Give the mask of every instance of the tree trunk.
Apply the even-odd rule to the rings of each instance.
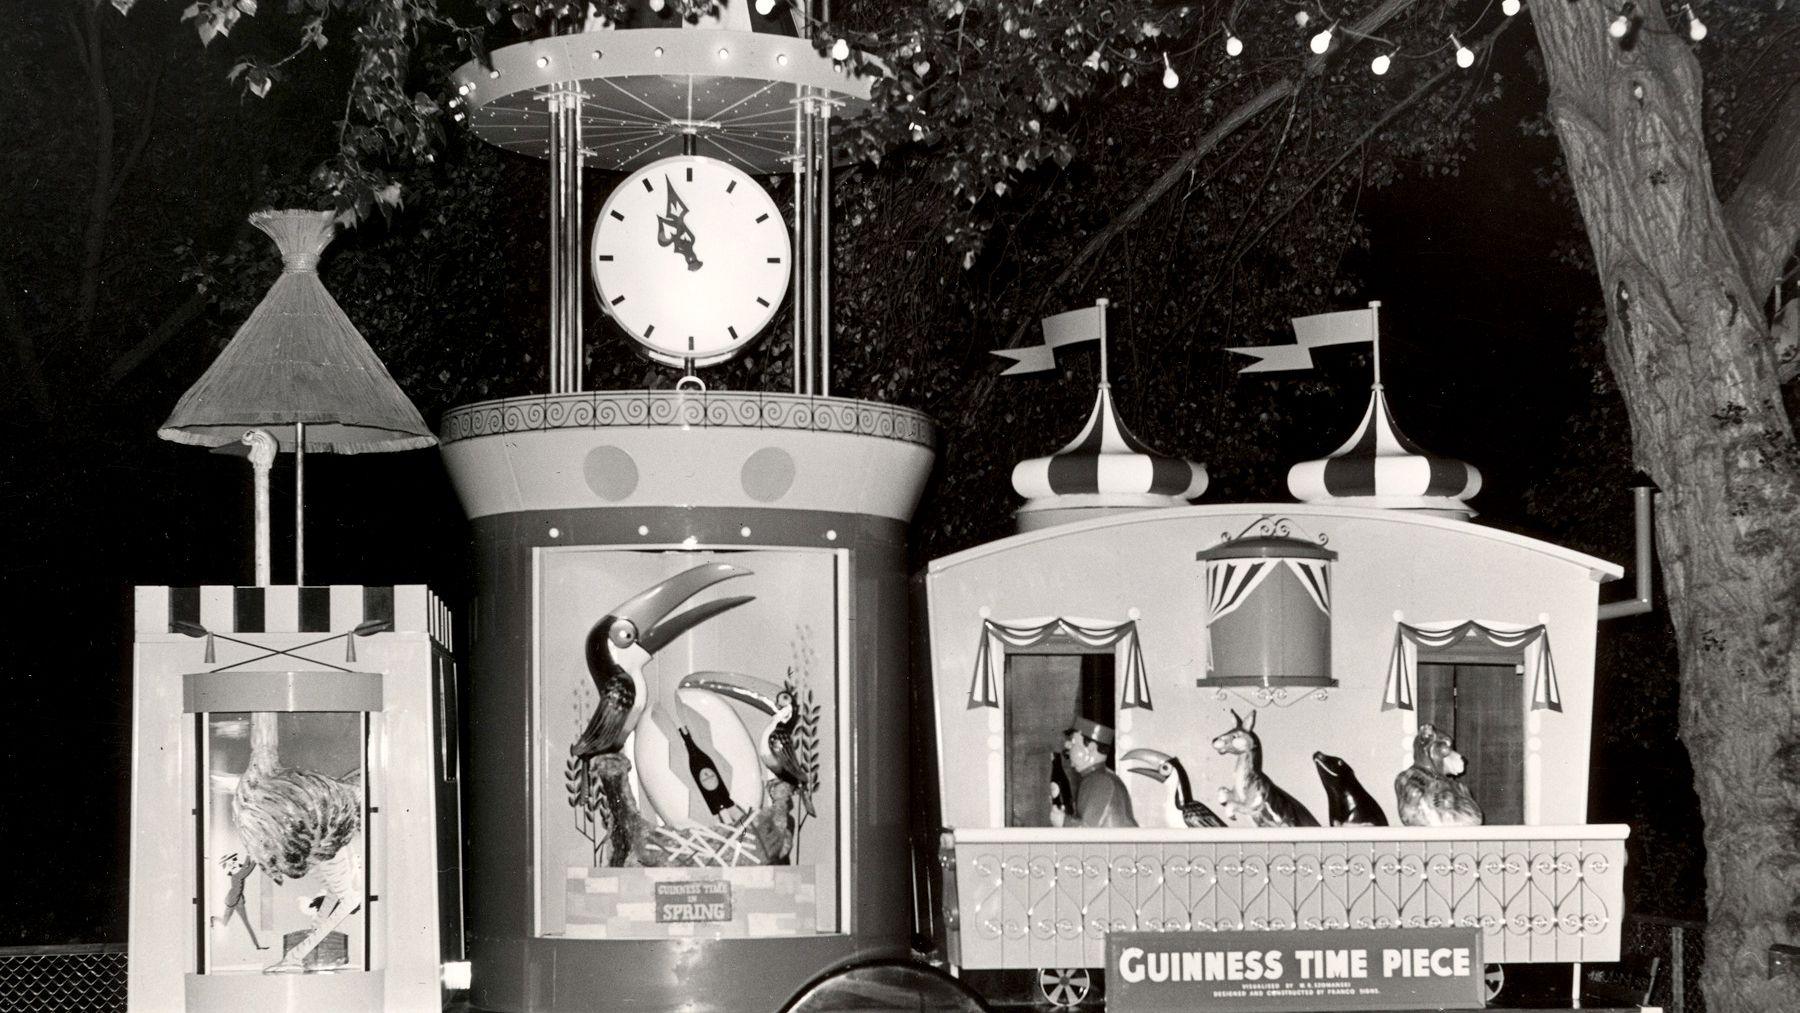
[[[1553,2],[1531,7],[1550,80],[1550,107],[1588,233],[1609,318],[1605,340],[1609,363],[1627,403],[1637,460],[1663,490],[1658,532],[1669,607],[1680,646],[1681,735],[1691,755],[1705,824],[1708,927],[1703,989],[1714,1012],[1800,1010],[1800,977],[1767,977],[1768,946],[1800,939],[1800,633],[1800,452],[1783,405],[1759,280],[1747,279],[1713,183],[1702,130],[1700,70],[1682,35],[1670,31],[1656,2],[1637,4],[1646,21],[1634,39],[1614,40],[1607,32],[1614,5]]]

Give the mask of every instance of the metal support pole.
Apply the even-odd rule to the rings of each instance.
[[[832,267],[831,254],[831,186],[830,103],[820,102],[818,119],[820,248],[818,281],[819,291],[819,381],[818,392],[823,396],[830,396],[830,350],[832,335],[830,275]]]
[[[304,558],[304,470],[305,448],[305,422],[295,422],[295,571],[294,582],[296,586],[303,586]]]
[[[810,111],[810,89],[804,89],[800,102],[801,122],[800,145],[801,157],[800,174],[797,180],[801,229],[799,241],[801,253],[797,267],[801,280],[797,309],[800,325],[800,376],[798,393],[809,395],[815,393],[813,378],[815,327],[813,298],[816,276],[814,271],[816,212],[814,205],[814,183],[815,173],[813,131],[813,118]]]
[[[806,94],[800,87],[794,90],[794,285],[794,296],[790,302],[790,312],[794,317],[794,393],[804,394],[806,386],[801,350],[807,337],[801,333],[801,321],[798,316],[806,270],[805,265],[799,261],[799,239],[806,229],[801,193],[806,190],[802,184],[806,177],[806,152],[801,146],[802,118],[806,116],[801,107],[801,97]]]
[[[1679,924],[1671,928],[1671,1013],[1685,1013],[1685,969],[1684,930]]]
[[[581,177],[582,159],[580,135],[581,93],[571,90],[548,96],[551,125],[549,140],[550,212],[550,320],[549,381],[551,393],[575,392],[582,388],[582,198]]]

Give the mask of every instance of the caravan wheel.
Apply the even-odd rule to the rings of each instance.
[[[1492,1001],[1503,989],[1505,981],[1505,974],[1503,965],[1496,963],[1485,964],[1484,973],[1484,980],[1487,1000]]]
[[[1055,969],[1048,968],[1039,970],[1038,986],[1041,997],[1053,1007],[1064,1009],[1076,1007],[1086,1000],[1091,990],[1090,972],[1085,968],[1065,968]]]

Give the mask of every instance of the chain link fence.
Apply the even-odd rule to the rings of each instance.
[[[127,955],[124,943],[0,948],[0,1013],[123,1013],[126,1009],[127,981]]]

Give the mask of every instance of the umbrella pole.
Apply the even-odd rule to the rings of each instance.
[[[250,447],[250,461],[253,468],[254,487],[255,577],[257,587],[267,587],[271,584],[270,509],[269,477],[276,453],[276,441],[267,431],[252,429],[244,433],[240,441]]]
[[[295,586],[304,585],[303,575],[304,555],[304,463],[305,423],[295,422],[295,453],[296,475],[295,508]]]

